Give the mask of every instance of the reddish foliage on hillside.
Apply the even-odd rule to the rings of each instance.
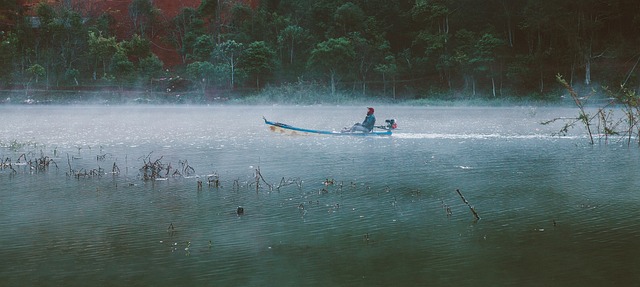
[[[74,10],[87,17],[98,17],[105,12],[112,15],[116,22],[116,36],[118,40],[129,39],[132,34],[133,23],[129,13],[129,6],[133,0],[30,0],[18,0],[20,5],[27,8],[27,15],[35,15],[34,7],[37,3],[46,2],[52,5],[62,5],[66,3],[70,3]],[[181,59],[175,48],[162,40],[168,37],[168,32],[160,29],[151,39],[152,43],[151,49],[163,62],[166,68],[170,68],[182,64]],[[182,8],[187,7],[194,8],[198,8],[202,0],[152,0],[153,5],[160,10],[164,21],[169,21],[179,14]],[[225,7],[231,7],[237,3],[243,3],[255,10],[260,0],[235,0],[226,3]],[[229,11],[222,11],[223,15]]]

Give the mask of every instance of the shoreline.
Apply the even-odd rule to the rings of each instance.
[[[140,105],[218,105],[222,104],[233,105],[366,105],[375,104],[417,106],[437,106],[450,107],[461,106],[500,107],[523,106],[573,106],[573,102],[561,98],[557,100],[545,100],[530,98],[488,98],[480,96],[472,97],[453,96],[449,98],[438,96],[408,99],[397,99],[377,97],[355,96],[342,94],[334,97],[316,97],[289,95],[280,95],[274,98],[273,93],[267,92],[255,94],[238,91],[233,93],[227,92],[215,94],[211,93],[203,94],[198,91],[174,92],[165,92],[142,90],[69,90],[17,89],[6,90],[0,90],[0,105]],[[323,95],[315,92],[314,96]]]

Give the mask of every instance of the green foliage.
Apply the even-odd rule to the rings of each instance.
[[[7,78],[12,70],[13,70],[14,60],[18,52],[17,50],[18,40],[17,36],[13,33],[4,31],[0,33],[0,78]]]
[[[204,94],[207,87],[210,83],[216,76],[216,69],[212,63],[208,62],[195,62],[188,65],[186,71],[187,75],[189,79],[196,83],[200,83],[201,87],[201,92]]]
[[[106,38],[101,35],[96,36],[95,32],[89,32],[89,37],[88,42],[89,52],[90,56],[94,58],[95,63],[93,71],[93,79],[96,80],[98,73],[98,63],[101,63],[102,69],[102,76],[107,76],[107,64],[116,52],[118,48],[117,43],[115,37]]]
[[[195,40],[193,44],[192,51],[187,57],[188,59],[196,61],[206,61],[210,60],[212,55],[214,44],[213,38],[209,35],[199,35]]]
[[[38,83],[38,79],[39,77],[43,77],[46,73],[45,68],[42,66],[38,64],[33,64],[35,65],[31,65],[27,70],[27,73],[33,78],[34,78],[36,83]]]
[[[243,52],[240,64],[245,72],[252,76],[256,81],[256,87],[260,89],[260,79],[266,76],[271,71],[275,70],[275,64],[274,60],[275,54],[273,50],[263,41],[258,41],[250,44],[244,52]]]
[[[235,88],[235,79],[237,71],[236,70],[240,56],[241,56],[244,49],[244,45],[233,40],[228,40],[224,42],[217,45],[214,51],[214,55],[217,60],[217,62],[222,68],[220,69],[229,71],[229,84],[231,89]]]
[[[366,17],[363,10],[357,5],[351,2],[347,2],[336,9],[334,16],[335,21],[340,31],[342,36],[346,36],[350,32],[360,31],[363,30]]]
[[[126,54],[130,57],[134,58],[136,60],[147,57],[151,54],[150,43],[149,39],[141,38],[139,34],[135,34],[129,41],[123,41],[122,46],[125,50]]]
[[[185,64],[190,55],[193,55],[194,46],[198,38],[205,33],[203,19],[199,18],[198,12],[192,8],[182,8],[179,14],[174,17],[171,21],[168,39],[174,46],[179,54],[182,56],[183,63]],[[200,55],[201,51],[197,53]]]
[[[199,6],[197,11],[203,18],[207,18],[210,19],[215,18],[218,11],[218,1],[216,0],[203,0]]]
[[[328,73],[330,78],[331,93],[333,96],[336,92],[336,86],[339,78],[353,63],[356,54],[352,44],[345,36],[340,38],[332,38],[326,41],[320,43],[312,50],[308,65],[312,68],[324,73]]]
[[[154,54],[150,54],[149,56],[140,60],[138,66],[140,75],[146,79],[144,80],[149,80],[155,77],[158,77],[164,74],[163,66],[163,62]]]
[[[302,53],[306,48],[306,44],[310,37],[307,30],[297,25],[288,25],[278,36],[278,43],[280,47],[286,50],[288,57],[283,62],[289,65],[294,65],[299,54],[304,54]]]
[[[128,12],[133,24],[133,34],[146,35],[148,30],[153,24],[156,19],[155,18],[159,15],[159,11],[153,4],[151,0],[133,0],[129,6]]]
[[[323,71],[340,71],[344,70],[351,65],[355,55],[355,51],[351,42],[346,37],[341,37],[339,38],[332,38],[316,45],[315,49],[312,50],[310,59],[309,60],[309,65]]]
[[[210,62],[216,76],[207,83],[222,88],[252,88],[307,80],[331,87],[332,97],[343,92],[409,98],[424,98],[435,91],[449,95],[498,95],[505,98],[531,94],[542,100],[559,89],[556,73],[568,75],[567,82],[581,91],[602,85],[617,86],[621,82],[636,92],[640,89],[640,78],[634,63],[637,56],[636,47],[640,44],[638,20],[640,6],[629,0],[598,1],[540,0],[479,1],[475,0],[441,0],[393,1],[375,0],[261,1],[257,8],[231,1],[203,0],[198,7],[183,7],[172,20],[165,17],[170,11],[160,11],[151,0],[133,0],[129,5],[122,23],[116,23],[113,10],[95,14],[53,2],[42,2],[27,11],[10,0],[0,10],[0,80],[4,82],[27,83],[36,79],[28,70],[35,62],[45,68],[45,86],[98,83],[101,78],[127,83],[139,78],[148,79],[162,74],[161,61],[150,52],[164,50],[158,56],[170,55],[172,49],[180,55],[181,63],[175,67],[165,67],[182,74],[192,62]],[[252,47],[253,43],[264,43],[259,47]],[[246,76],[250,81],[237,80]],[[119,41],[123,51],[117,51]]]
[[[103,13],[96,19],[95,26],[92,28],[95,30],[101,35],[102,35],[108,36],[116,34],[113,30],[116,24],[116,21],[112,14],[107,13]]]
[[[79,85],[77,78],[80,73],[77,69],[67,69],[65,72],[64,76],[66,83],[71,83],[77,85]]]
[[[110,69],[111,73],[115,79],[118,84],[123,85],[131,82],[136,78],[134,74],[135,70],[134,64],[128,58],[124,49],[119,47],[119,48],[113,56],[111,63]]]

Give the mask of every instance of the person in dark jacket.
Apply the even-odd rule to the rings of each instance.
[[[373,129],[375,125],[376,120],[374,114],[374,108],[370,107],[368,107],[367,115],[366,116],[362,123],[357,123],[351,127],[352,128],[346,131],[350,132],[371,132]]]

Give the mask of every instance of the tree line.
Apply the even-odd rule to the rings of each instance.
[[[108,13],[93,15],[67,4],[52,5],[42,2],[35,7],[35,17],[27,17],[14,1],[2,0],[7,17],[15,17],[15,24],[4,26],[0,34],[0,81],[5,85],[85,86],[114,85],[121,87],[154,88],[154,79],[177,75],[188,81],[188,88],[205,93],[211,90],[256,90],[295,83],[312,83],[326,88],[327,94],[346,93],[357,95],[398,98],[463,95],[467,97],[543,97],[560,88],[555,79],[559,73],[572,85],[590,88],[622,85],[633,90],[640,90],[640,76],[637,65],[640,59],[640,2],[633,0],[434,0],[353,0],[348,2],[335,0],[262,0],[255,9],[240,2],[213,0],[203,0],[197,8],[183,7],[174,18],[167,19],[151,0],[132,0],[128,7],[129,25],[126,38],[116,38],[115,19]],[[180,64],[169,69],[152,50],[152,44],[173,49],[180,55]]]

